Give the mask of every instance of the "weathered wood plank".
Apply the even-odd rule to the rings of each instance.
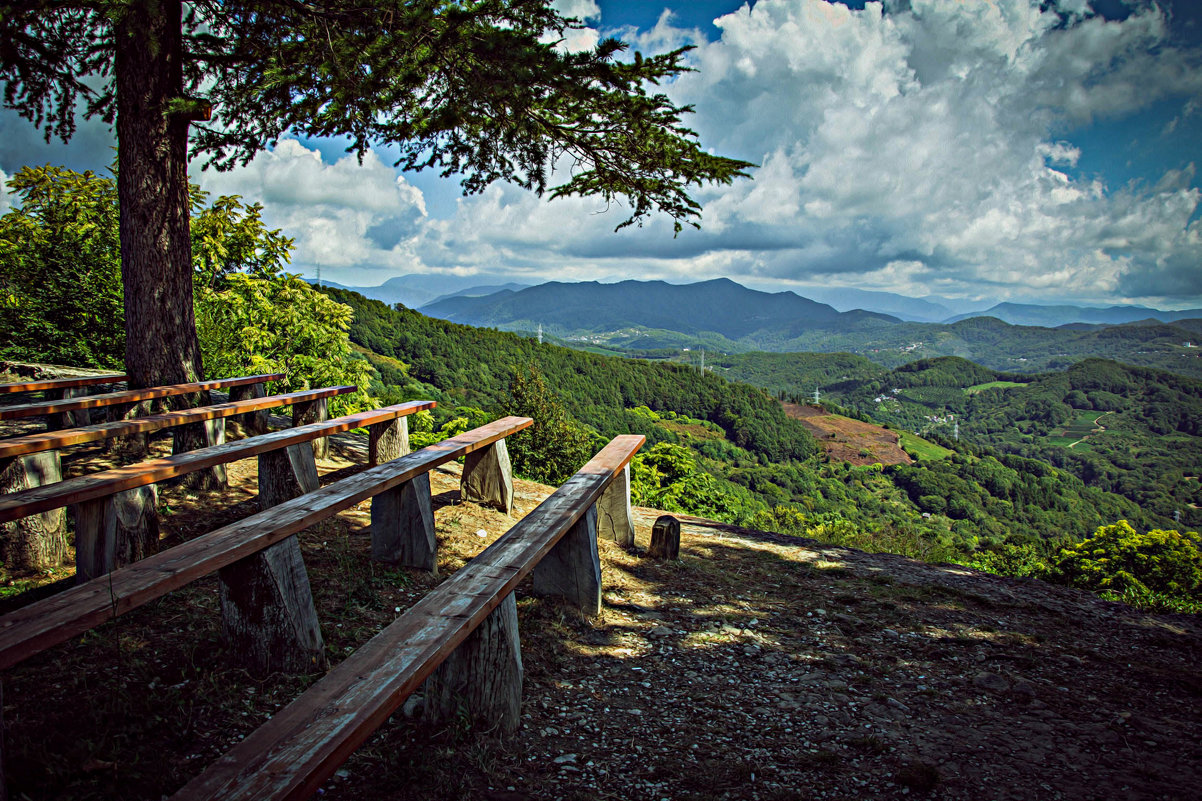
[[[593,505],[615,473],[623,468],[645,440],[642,436],[626,435],[616,438],[558,490],[468,564],[446,580],[279,713],[237,745],[172,797],[176,801],[192,799],[300,799],[309,797],[493,611],[533,569],[558,541]]]
[[[231,524],[96,579],[0,617],[0,670],[32,655],[284,539],[316,523],[439,466],[532,425],[530,418],[507,417],[370,469]]]
[[[160,398],[281,379],[285,375],[277,373],[164,386],[150,388],[98,394],[75,398],[15,405],[0,408],[0,419],[16,419],[84,409],[105,407],[117,404],[135,403]]]
[[[433,407],[434,401],[411,401],[405,403],[360,413],[296,429],[286,429],[205,449],[150,460],[23,491],[0,496],[0,523],[44,511],[181,476],[193,471],[246,458],[311,440],[316,437],[331,435]]]
[[[53,379],[38,380],[23,382],[0,384],[0,393],[8,393],[52,390],[84,387],[122,382],[127,380],[127,376],[123,374],[106,375]]]
[[[332,387],[271,396],[262,398],[213,405],[58,431],[42,432],[0,440],[0,458],[22,455],[129,435],[154,431],[181,425],[237,415],[249,411],[286,405],[319,397],[327,397],[354,392],[357,388],[353,386]]]

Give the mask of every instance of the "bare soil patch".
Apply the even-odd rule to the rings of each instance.
[[[798,420],[814,435],[830,459],[861,466],[877,463],[888,465],[913,463],[911,457],[901,448],[897,432],[872,424],[829,413],[822,409],[803,404],[781,403],[788,416]]]
[[[432,727],[400,711],[323,787],[322,798],[523,800],[884,798],[989,799],[1193,799],[1202,783],[1202,632],[1195,618],[1146,614],[1073,590],[775,535],[682,516],[681,560],[660,563],[602,541],[605,610],[593,619],[517,590],[525,673],[522,730],[503,742],[465,716]],[[316,676],[249,676],[222,646],[215,580],[207,578],[4,673],[7,764],[13,797],[35,799],[157,799],[170,794],[303,690]],[[362,644],[442,579],[370,562],[366,504],[300,535],[332,664]],[[442,577],[456,570],[540,502],[551,488],[519,480],[514,517],[460,502],[456,464],[432,473]],[[200,498],[173,487],[164,491],[166,543],[195,536],[254,510],[254,461],[236,465],[230,491]],[[345,436],[339,458],[320,465],[325,482],[359,469],[362,442]],[[637,543],[645,549],[657,510],[638,509]]]

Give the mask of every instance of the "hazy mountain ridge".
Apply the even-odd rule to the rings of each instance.
[[[1151,319],[1166,323],[1195,318],[1202,318],[1202,309],[1190,309],[1178,311],[1164,311],[1141,306],[1082,307],[1071,305],[1040,305],[1003,302],[983,311],[960,314],[942,321],[949,324],[974,317],[993,317],[1014,325],[1052,327],[1083,323],[1099,325],[1118,325],[1141,322]]]

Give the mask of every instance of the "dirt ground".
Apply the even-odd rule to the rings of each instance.
[[[1072,590],[820,544],[683,517],[681,560],[661,563],[643,556],[656,510],[639,510],[634,551],[601,542],[605,604],[599,617],[587,618],[519,587],[517,595],[525,672],[522,730],[503,742],[464,715],[437,725],[421,723],[413,700],[343,766],[319,794],[330,799],[488,799],[492,801],[638,799],[934,798],[939,799],[1195,799],[1202,784],[1202,628],[1193,617],[1149,615]],[[6,764],[12,798],[158,799],[172,793],[318,677],[249,675],[221,643],[216,580],[210,577],[21,664],[3,674]],[[389,568],[370,562],[367,503],[303,533],[300,538],[332,664],[363,643],[441,580],[421,572]],[[459,501],[457,464],[432,472],[441,577],[463,565],[547,496],[551,488],[519,480],[514,517]],[[175,486],[161,493],[166,547],[255,511],[255,465],[249,461],[234,465],[230,490],[201,498]],[[321,464],[324,482],[348,475],[365,461],[363,440],[342,436],[335,460]],[[82,448],[69,470],[92,470],[99,455]]]
[[[782,403],[787,416],[798,420],[814,435],[830,459],[862,466],[879,462],[884,465],[910,464],[914,461],[900,446],[898,433],[880,426],[828,413],[811,405],[788,403]]]

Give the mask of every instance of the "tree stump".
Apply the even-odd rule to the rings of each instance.
[[[268,410],[263,409],[253,412],[249,412],[229,418],[226,423],[227,435],[236,436],[248,436],[265,434],[268,430]],[[231,387],[229,395],[231,402],[255,399],[266,397],[265,385],[261,383]]]
[[[429,475],[425,473],[392,489],[374,496],[371,507],[371,523],[372,559],[383,562],[417,568],[437,574],[437,547]]]
[[[298,427],[312,423],[329,420],[327,399],[323,398],[317,400],[293,405],[293,426]],[[311,448],[315,458],[320,459],[328,459],[330,451],[330,444],[328,436],[312,440],[311,444],[305,446]]]
[[[668,515],[658,517],[653,526],[648,556],[659,559],[674,560],[679,558],[680,536],[680,525],[677,519]]]
[[[540,596],[559,596],[588,615],[599,614],[601,607],[601,575],[597,542],[597,510],[594,504],[561,538],[533,569],[533,593]]]
[[[409,440],[407,417],[399,417],[387,422],[375,424],[369,427],[369,467],[398,458],[411,452]]]
[[[241,662],[258,675],[275,671],[306,672],[324,666],[324,645],[308,579],[297,538],[293,535],[220,570],[218,574],[224,638]],[[313,453],[306,442],[280,450],[267,452],[259,455],[259,501],[262,510],[319,488]]]
[[[492,506],[507,514],[512,510],[513,496],[513,483],[511,465],[504,438],[484,448],[470,453],[466,456],[461,481],[461,499],[483,505]]]
[[[76,582],[80,583],[106,574],[117,568],[157,553],[160,533],[157,511],[157,487],[153,484],[116,493],[110,496],[83,502],[72,507],[75,522],[76,566]]]
[[[506,734],[513,734],[520,725],[521,697],[523,674],[515,597],[510,592],[500,604],[432,674],[423,685],[424,715],[427,720],[438,721],[453,719],[463,711],[473,718]]]
[[[630,498],[630,467],[628,463],[622,472],[616,475],[597,501],[598,523],[598,536],[611,540],[624,548],[634,546],[635,536]]]
[[[29,516],[0,525],[0,558],[8,568],[18,570],[38,570],[55,567],[61,564],[66,554],[67,547],[65,510],[60,508]],[[59,451],[54,450],[0,460],[0,494],[13,492],[62,481]]]

